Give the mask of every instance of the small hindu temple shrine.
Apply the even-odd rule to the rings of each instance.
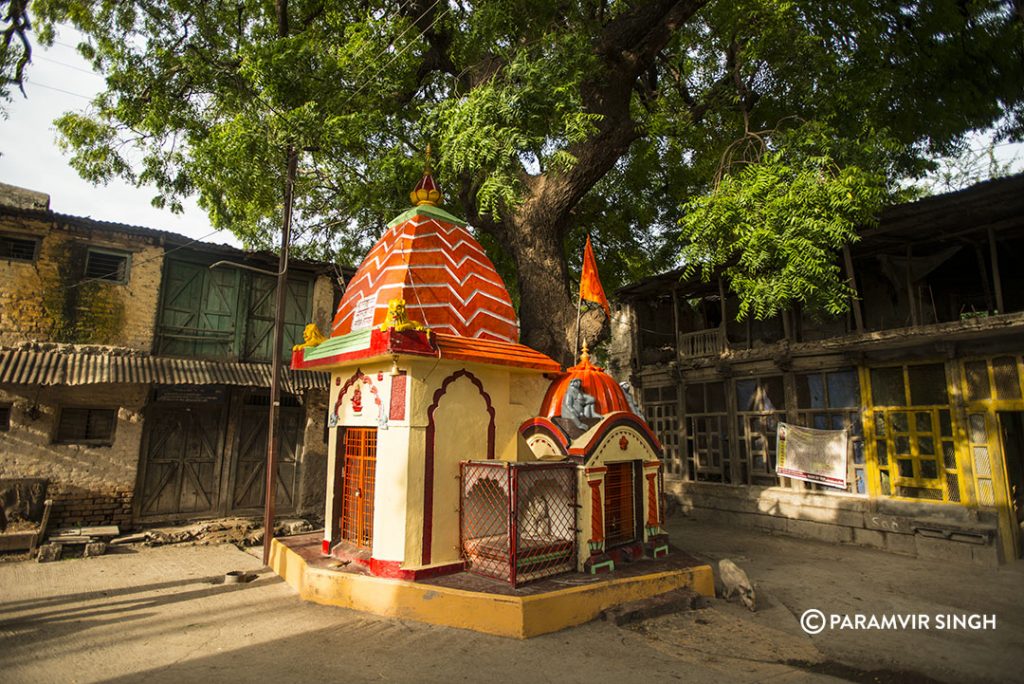
[[[670,546],[662,528],[660,444],[621,387],[590,359],[585,348],[578,363],[564,372],[556,361],[520,343],[515,309],[501,277],[464,222],[441,208],[441,194],[428,168],[411,194],[413,206],[392,220],[351,279],[326,338],[313,329],[293,353],[293,369],[330,371],[329,452],[324,533],[319,554],[358,568],[364,576],[419,581],[465,571],[515,586],[557,574],[613,572],[623,562],[667,556]]]

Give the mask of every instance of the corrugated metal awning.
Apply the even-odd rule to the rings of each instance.
[[[59,385],[82,385],[103,383],[204,385],[215,384],[269,387],[271,382],[271,364],[256,363],[223,362],[126,354],[47,350],[1,350],[0,355],[0,384]],[[294,371],[284,365],[282,391],[293,393],[306,389],[329,387],[330,378],[328,372]]]

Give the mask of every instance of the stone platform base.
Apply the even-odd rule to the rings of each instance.
[[[596,577],[571,574],[514,590],[505,585],[468,576],[462,588],[457,587],[459,575],[450,576],[443,581],[413,581],[375,577],[364,573],[330,566],[333,560],[320,557],[320,535],[314,534],[272,540],[270,567],[301,595],[304,600],[387,616],[523,639],[586,623],[612,607],[682,588],[710,597],[714,595],[714,581],[711,567],[697,562],[649,561],[642,568],[635,565],[630,572]]]

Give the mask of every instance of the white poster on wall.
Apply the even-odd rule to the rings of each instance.
[[[778,475],[845,489],[847,482],[847,430],[824,430],[779,423],[777,433],[777,460],[776,471]]]
[[[354,332],[360,330],[364,330],[372,327],[375,312],[376,296],[369,296],[361,299],[354,309],[351,330]]]

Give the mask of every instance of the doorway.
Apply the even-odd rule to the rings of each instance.
[[[1024,523],[1024,411],[998,411],[998,420],[1006,473],[1011,521],[1016,534],[1015,549],[1017,557],[1021,557],[1024,540],[1022,536],[1022,523]]]
[[[345,429],[344,438],[344,463],[342,491],[342,513],[340,523],[341,539],[361,548],[370,549],[372,545],[376,451],[377,435],[376,428],[362,428],[350,427]]]
[[[605,477],[605,501],[606,543],[608,547],[629,543],[636,539],[635,527],[634,474],[632,461],[616,463],[606,463],[608,470]]]

